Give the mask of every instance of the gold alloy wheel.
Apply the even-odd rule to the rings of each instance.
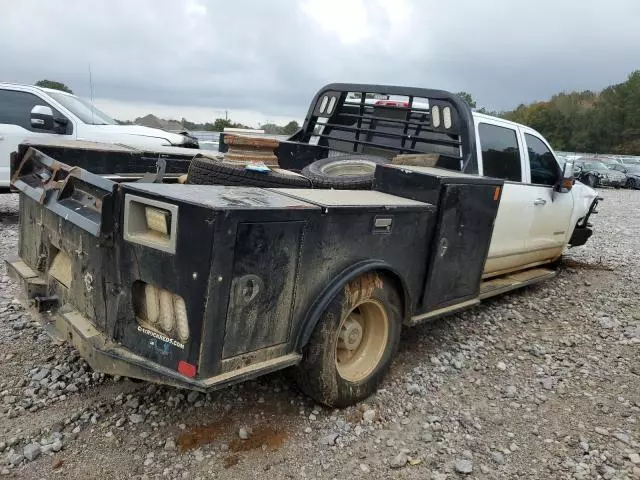
[[[352,382],[359,382],[367,378],[377,367],[385,351],[389,336],[389,317],[382,303],[373,299],[368,299],[358,304],[342,319],[336,344],[335,351],[336,366],[339,374],[343,379]]]

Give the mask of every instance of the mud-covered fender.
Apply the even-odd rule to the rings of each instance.
[[[411,315],[411,300],[409,290],[406,281],[398,271],[388,263],[381,260],[364,260],[350,266],[339,273],[322,292],[307,311],[298,334],[295,345],[296,351],[301,351],[307,344],[315,327],[321,316],[331,301],[348,282],[365,273],[375,271],[379,272],[391,279],[399,290],[400,295],[403,300],[402,312],[403,322]]]

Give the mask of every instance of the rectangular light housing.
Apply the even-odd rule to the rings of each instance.
[[[178,206],[172,204],[130,194],[126,194],[125,198],[123,238],[127,241],[170,253],[175,253],[177,240],[177,230]]]

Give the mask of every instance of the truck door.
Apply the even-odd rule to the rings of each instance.
[[[477,122],[476,130],[479,155],[479,170],[481,175],[505,179],[500,203],[494,226],[489,252],[484,271],[485,275],[495,274],[519,266],[522,262],[522,256],[526,251],[526,238],[533,222],[533,206],[528,194],[523,188],[522,182],[525,170],[523,150],[517,129],[513,124],[488,117],[481,117]]]
[[[7,89],[1,89],[0,94],[0,187],[8,187],[10,180],[10,168],[9,157],[11,152],[16,151],[19,144],[27,138],[53,138],[58,137],[73,138],[73,126],[70,120],[64,133],[34,128],[31,124],[31,110],[35,105],[50,106],[57,117],[65,117],[60,112],[36,95],[29,92]]]
[[[571,192],[565,193],[554,192],[554,187],[560,179],[562,171],[559,163],[545,141],[533,132],[522,129],[526,147],[528,187],[532,195],[533,213],[533,220],[530,232],[526,240],[527,249],[532,257],[530,261],[542,261],[555,258],[560,255],[569,238],[572,228],[571,221],[573,206],[573,196]]]

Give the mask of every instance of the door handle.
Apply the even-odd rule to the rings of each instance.
[[[532,203],[537,206],[540,205],[545,205],[547,203],[545,199],[541,198],[538,198]]]

